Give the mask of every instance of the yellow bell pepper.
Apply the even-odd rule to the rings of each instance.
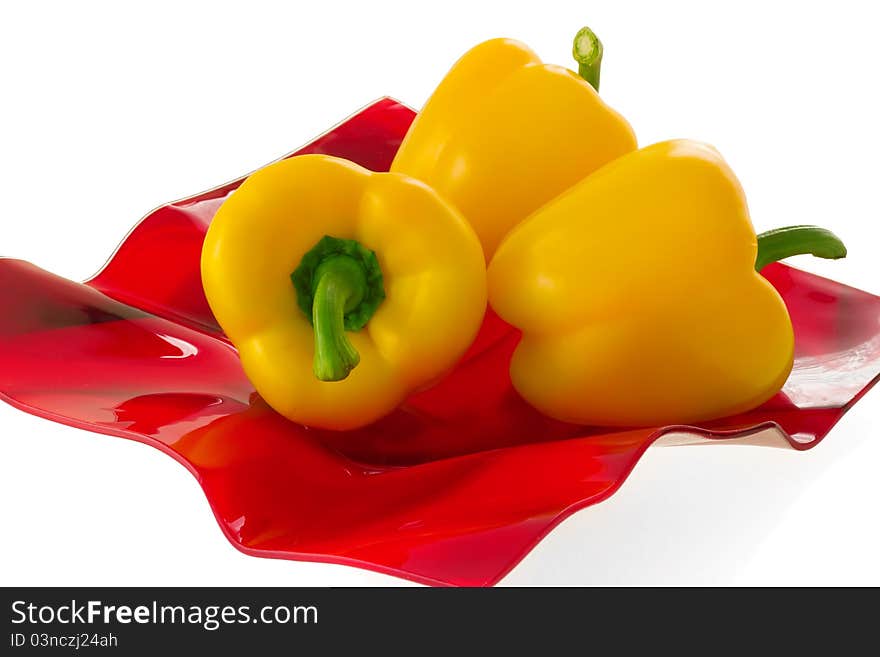
[[[267,403],[287,418],[306,425],[332,429],[350,429],[370,423],[394,409],[412,391],[430,383],[450,369],[469,346],[483,320],[486,304],[485,262],[476,234],[456,209],[422,183],[397,173],[373,173],[349,161],[321,155],[305,155],[278,162],[253,173],[223,204],[209,227],[202,252],[201,269],[206,297],[218,321],[239,352],[247,376]]]
[[[464,55],[446,75],[413,123],[390,168],[422,180],[455,204],[476,230],[488,261],[506,233],[529,214],[602,165],[636,148],[636,138],[629,124],[604,102],[586,79],[563,67],[545,64],[525,44],[507,39],[495,39],[481,43]],[[582,73],[597,86],[602,46],[589,30],[582,30],[575,41],[575,56],[583,49],[587,50],[580,58]]]
[[[793,330],[785,305],[775,289],[756,270],[772,261],[801,252],[827,257],[843,257],[847,251],[832,233],[813,227],[791,227],[755,236],[740,183],[715,149],[699,143],[680,140],[657,144],[623,156],[589,176],[518,225],[500,245],[488,269],[490,304],[501,317],[524,331],[510,365],[512,384],[531,405],[554,418],[583,424],[641,426],[694,422],[743,412],[765,402],[782,387],[793,365]]]

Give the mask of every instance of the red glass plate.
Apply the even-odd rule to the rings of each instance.
[[[240,184],[239,180],[153,211],[134,228],[102,271],[84,285],[68,281],[20,260],[0,259],[0,398],[29,413],[89,430],[145,442],[172,456],[196,476],[226,537],[241,551],[257,556],[352,564],[430,584],[486,585],[496,582],[556,524],[578,509],[604,500],[620,486],[644,451],[658,439],[778,442],[803,451],[817,444],[845,411],[875,383],[880,373],[880,298],[780,264],[763,272],[785,298],[796,332],[796,358],[792,374],[781,394],[752,412],[695,426],[616,430],[566,424],[543,417],[522,401],[512,389],[507,372],[508,359],[518,339],[517,332],[490,313],[477,340],[452,375],[373,426],[345,434],[309,429],[284,420],[263,403],[243,374],[235,350],[223,336],[206,303],[199,278],[200,249],[207,225],[224,198]],[[391,99],[382,98],[299,151],[343,156],[374,170],[386,170],[415,113]]]

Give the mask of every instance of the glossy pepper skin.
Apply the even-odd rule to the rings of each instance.
[[[400,174],[371,172],[353,163],[325,155],[305,155],[277,162],[254,173],[222,205],[209,227],[202,253],[201,270],[206,297],[218,321],[239,352],[247,376],[267,403],[287,418],[308,426],[342,430],[366,425],[391,411],[412,391],[427,385],[450,369],[469,346],[482,321],[486,305],[485,261],[476,235],[458,211],[422,183]],[[302,310],[291,276],[305,257],[325,236],[355,241],[374,253],[381,271],[385,296],[362,330],[344,332],[361,359],[343,380],[319,381],[313,368],[316,340],[310,317]]]
[[[619,426],[644,426],[694,422],[732,415],[762,404],[782,387],[792,367],[794,338],[791,322],[780,295],[755,269],[757,243],[740,183],[715,149],[699,143],[681,140],[657,144],[624,156],[591,175],[521,223],[501,244],[488,268],[490,303],[502,318],[524,331],[509,368],[513,383],[524,399],[549,416],[576,423]]]
[[[415,119],[390,168],[426,182],[458,207],[477,232],[488,260],[505,234],[529,214],[604,164],[636,148],[636,139],[630,125],[601,99],[596,91],[583,78],[563,67],[545,64],[526,45],[510,39],[494,39],[475,46],[454,65]]]

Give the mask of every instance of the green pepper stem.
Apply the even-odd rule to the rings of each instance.
[[[578,31],[574,39],[572,53],[573,57],[579,64],[578,74],[585,80],[598,92],[600,79],[600,72],[603,54],[603,45],[597,36],[590,28],[585,26]]]
[[[290,277],[296,292],[298,306],[313,327],[315,346],[313,368],[315,376],[322,381],[339,381],[345,379],[360,360],[360,356],[346,336],[345,331],[358,331],[365,327],[385,297],[382,272],[376,254],[354,240],[325,236],[304,254],[301,261]]]
[[[315,271],[315,284],[312,310],[315,344],[313,368],[315,376],[322,381],[338,381],[346,378],[354,367],[359,363],[360,356],[345,334],[344,318],[346,312],[356,308],[366,294],[366,278],[362,267],[351,256],[337,255],[324,260]]]
[[[799,225],[775,229],[757,235],[758,250],[755,266],[756,271],[760,271],[769,264],[794,255],[807,254],[826,259],[837,259],[844,258],[847,254],[847,250],[844,244],[835,234],[828,230],[820,227],[808,225]]]

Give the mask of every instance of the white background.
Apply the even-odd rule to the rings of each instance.
[[[673,137],[691,137],[714,143],[737,172],[747,192],[757,230],[799,222],[830,226],[849,243],[851,257],[842,263],[795,258],[796,265],[880,294],[878,186],[880,141],[877,63],[880,59],[873,2],[742,2],[446,2],[240,2],[151,2],[138,9],[116,2],[3,2],[0,17],[0,255],[22,258],[77,281],[94,273],[134,223],[156,205],[209,188],[258,167],[301,144],[369,101],[387,93],[418,108],[457,57],[482,39],[507,35],[527,42],[547,61],[570,65],[570,39],[587,22],[606,43],[601,95],[631,121],[642,145]],[[756,447],[686,447],[650,449],[619,494],[565,521],[503,581],[507,584],[880,584],[880,534],[876,511],[880,495],[880,392],[874,390],[843,420],[822,445],[807,453]],[[0,583],[7,585],[388,585],[403,581],[353,568],[260,559],[240,555],[223,537],[194,478],[174,461],[144,445],[64,427],[0,405]]]

